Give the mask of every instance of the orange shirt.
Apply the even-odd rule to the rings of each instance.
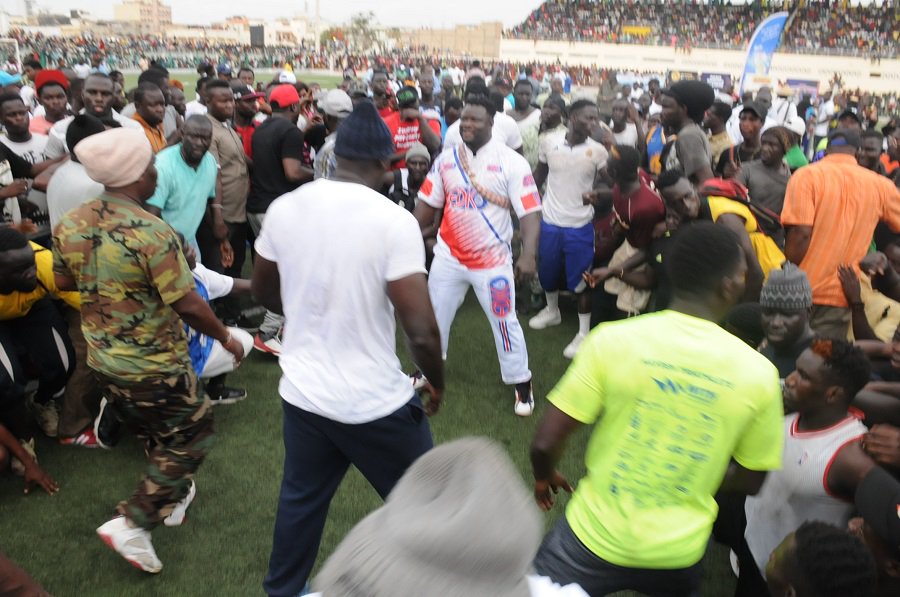
[[[866,254],[872,240],[875,227],[880,220],[886,222],[892,230],[900,231],[900,193],[892,181],[858,165],[853,155],[831,154],[817,162],[796,171],[791,177],[787,186],[781,220],[785,228],[793,225],[813,227],[807,254],[799,265],[807,274],[812,287],[814,304],[841,307],[848,307],[836,270],[840,264],[852,264],[858,271],[858,263]]]
[[[155,127],[150,126],[139,114],[136,113],[131,117],[141,125],[151,145],[153,153],[155,154],[167,147],[167,142],[165,137],[162,122]]]

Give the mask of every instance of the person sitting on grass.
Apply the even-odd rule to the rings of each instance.
[[[45,490],[49,496],[59,492],[59,484],[39,466],[33,451],[21,443],[8,431],[6,427],[0,424],[0,473],[9,468],[14,472],[24,477],[25,484],[23,493],[27,495],[36,486]],[[6,594],[1,591],[0,594]]]

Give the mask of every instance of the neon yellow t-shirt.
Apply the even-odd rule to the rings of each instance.
[[[714,498],[732,457],[747,469],[762,471],[780,469],[783,443],[783,410],[778,371],[766,358],[712,322],[673,311],[663,311],[597,327],[585,340],[574,361],[547,399],[560,410],[582,423],[595,425],[586,453],[587,476],[579,482],[565,515],[577,538],[597,556],[616,565],[635,568],[674,569],[692,566],[702,558],[718,511]]]

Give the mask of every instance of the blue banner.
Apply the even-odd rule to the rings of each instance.
[[[740,90],[742,94],[747,81],[757,75],[767,75],[769,71],[774,54],[780,44],[782,33],[789,16],[789,12],[779,12],[771,15],[758,26],[749,43],[747,58],[741,80]]]

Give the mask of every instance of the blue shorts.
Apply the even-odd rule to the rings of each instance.
[[[542,221],[541,225],[538,262],[538,275],[542,288],[548,292],[563,289],[563,275],[566,289],[574,292],[584,290],[584,283],[582,277],[583,272],[590,270],[594,256],[594,229],[591,222],[579,228],[560,227]]]

